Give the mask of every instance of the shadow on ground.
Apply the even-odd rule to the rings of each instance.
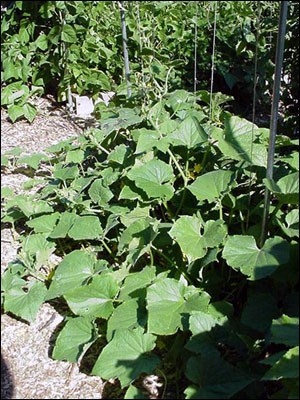
[[[7,363],[1,353],[1,399],[11,399],[13,398],[14,388],[12,375]]]

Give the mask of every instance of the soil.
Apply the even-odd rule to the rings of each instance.
[[[89,375],[90,365],[94,364],[99,351],[87,353],[80,366],[76,363],[53,360],[51,354],[55,340],[62,326],[64,307],[57,299],[42,305],[34,322],[31,324],[9,313],[1,314],[1,399],[100,399],[104,398],[117,399],[123,398],[126,389],[121,390],[119,381],[115,378],[105,382],[99,377]],[[6,110],[1,109],[1,155],[17,146],[21,147],[24,151],[23,155],[35,153],[44,153],[44,149],[61,141],[80,136],[85,129],[91,126],[97,126],[97,122],[93,118],[85,119],[70,116],[65,107],[57,104],[52,96],[49,95],[45,98],[37,99],[35,105],[38,111],[37,116],[31,124],[24,120],[12,123],[9,118]],[[1,224],[1,274],[6,270],[8,263],[17,258],[18,250],[17,232],[13,232],[10,224]],[[25,191],[21,186],[31,178],[18,168],[6,168],[1,174],[1,187],[9,187],[17,195],[23,193],[34,193],[39,187]],[[141,388],[152,398],[158,398],[163,389],[163,378],[154,375],[140,377],[135,384]],[[61,261],[60,257],[54,255],[53,261],[56,265]],[[165,397],[170,398],[175,397],[166,390]]]
[[[1,316],[1,398],[8,399],[101,399],[105,385],[101,378],[87,375],[79,371],[78,364],[53,360],[49,354],[49,341],[54,331],[63,318],[52,305],[46,303],[40,308],[36,320],[30,325],[14,316],[6,314]],[[35,119],[31,124],[24,120],[12,124],[5,109],[1,111],[1,154],[18,145],[24,149],[24,154],[39,153],[49,146],[72,137],[80,135],[87,124],[86,120],[76,120],[70,118],[63,107],[56,104],[53,98],[49,97],[36,100],[38,113]],[[1,272],[5,271],[8,263],[16,258],[18,248],[9,223],[1,227]],[[22,193],[22,185],[30,178],[16,170],[10,169],[1,173],[1,187],[10,187],[16,195]]]

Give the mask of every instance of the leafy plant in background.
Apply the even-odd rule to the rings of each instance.
[[[164,394],[167,388],[178,398],[260,398],[273,395],[280,398],[297,398],[299,346],[298,270],[299,232],[299,172],[295,159],[300,141],[279,135],[277,141],[274,180],[264,180],[267,157],[267,130],[229,113],[218,110],[216,123],[209,123],[205,99],[209,94],[202,91],[194,95],[182,89],[166,94],[146,108],[139,103],[126,103],[118,107],[123,96],[116,96],[100,121],[100,127],[87,130],[82,136],[62,142],[47,149],[49,158],[37,160],[34,166],[40,177],[25,183],[27,188],[39,184],[39,189],[35,195],[16,195],[5,189],[2,222],[9,223],[19,232],[20,247],[17,259],[11,262],[2,278],[2,302],[4,310],[32,323],[40,306],[46,301],[58,306],[64,303],[65,323],[56,340],[52,355],[56,359],[84,364],[86,352],[94,354],[94,363],[89,372],[105,379],[118,378],[126,399],[145,396],[138,383],[141,376],[154,373],[165,377]],[[269,237],[262,247],[259,243],[263,206],[263,193],[265,183],[272,193]],[[29,163],[30,158],[24,159],[21,148],[3,155],[3,168],[13,168],[12,163]],[[52,261],[53,254],[62,258],[59,264]]]
[[[121,94],[124,72],[119,3],[114,1],[94,2],[74,1],[66,2],[60,1],[28,2],[16,1],[14,7],[1,15],[2,60],[3,66],[2,80],[7,85],[20,81],[34,91],[37,86],[41,93],[54,93],[59,101],[66,101],[68,85],[74,93],[85,94],[98,98],[100,91],[112,90]],[[158,93],[165,92],[164,84],[168,81],[168,91],[193,87],[194,51],[194,30],[196,21],[198,28],[197,49],[199,89],[208,89],[210,78],[213,15],[213,2],[207,1],[199,3],[197,22],[195,18],[195,2],[156,1],[146,2],[142,1],[127,3],[126,21],[128,33],[128,47],[133,83],[141,97],[148,96],[153,101]],[[242,113],[248,114],[248,98],[253,89],[255,42],[255,23],[257,15],[257,3],[250,1],[220,2],[218,7],[214,90],[236,97],[231,109],[235,114]],[[279,2],[261,2],[261,18],[258,48],[258,79],[257,92],[260,110],[269,115],[275,54],[275,40],[278,23]],[[288,22],[285,73],[288,77],[287,83],[283,82],[284,92],[283,99],[289,119],[289,131],[297,129],[297,122],[293,120],[292,115],[297,115],[297,98],[298,44],[298,2],[290,2]],[[4,105],[21,105],[12,102]]]

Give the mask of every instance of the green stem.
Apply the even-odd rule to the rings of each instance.
[[[161,398],[162,399],[164,399],[166,391],[167,385],[167,380],[166,376],[161,370],[157,368],[157,372],[161,375],[162,375],[164,379],[164,384],[165,382],[163,392]]]
[[[242,233],[244,236],[246,232],[245,231],[244,218],[242,213],[241,211],[239,212],[241,220],[241,225]]]
[[[188,181],[188,178],[184,183],[184,187],[183,194],[181,200],[181,201],[177,210],[175,214],[175,219],[176,219],[184,203],[184,202],[186,195],[186,189]],[[189,164],[189,150],[187,150],[187,156],[185,170],[185,175],[188,176]]]
[[[226,301],[230,299],[230,298],[233,294],[234,293],[238,290],[238,291],[242,291],[241,290],[247,282],[248,281],[241,281],[240,283],[236,285],[234,289],[222,300],[225,301]]]
[[[155,247],[152,244],[152,248],[164,259],[176,269],[181,273],[190,284],[193,284],[192,280],[190,278],[186,273],[185,271],[184,271],[178,266],[167,256]]]
[[[170,149],[168,149],[168,153],[176,166],[184,181],[185,184],[185,186],[188,180],[180,166],[174,155]],[[157,129],[161,136],[162,138],[162,135],[159,130],[159,128],[149,117],[149,120],[154,128]]]
[[[167,219],[166,219],[164,211],[161,202],[160,205],[161,212],[164,222],[167,222]]]
[[[219,203],[219,205],[220,219],[223,220],[223,210],[222,205],[222,201],[220,198]]]
[[[86,208],[87,211],[97,213],[103,213],[103,210],[94,209],[88,208]],[[76,202],[75,204],[77,204]]]
[[[44,283],[45,281],[45,277],[44,279],[39,277],[39,276],[34,274],[31,272],[28,274],[39,281]]]
[[[282,205],[282,204],[283,203],[279,202],[273,211],[270,217],[270,221],[273,220],[273,217],[274,219],[277,213],[280,209]]]
[[[32,270],[32,268],[28,268],[29,272],[29,275],[42,282],[45,282],[46,278],[43,274],[41,274],[38,272]]]
[[[83,176],[85,176],[85,172],[81,163],[79,163],[80,168]]]
[[[168,153],[176,166],[184,181],[184,184],[186,187],[188,180],[186,176],[180,166],[174,155],[170,149],[168,149]]]
[[[108,155],[111,153],[98,143],[97,144],[97,145],[100,149],[101,150]]]
[[[167,202],[163,202],[163,204],[167,211],[170,217],[173,218],[174,216],[172,212],[168,206]]]
[[[204,171],[207,158],[210,151],[210,143],[207,148],[203,157],[203,159],[201,163],[202,171]]]
[[[183,190],[183,194],[178,208],[175,214],[175,219],[177,218],[180,211],[184,203],[184,202],[186,195],[186,185]]]
[[[60,239],[58,239],[58,244],[61,251],[64,256],[66,256],[66,254],[63,247]]]
[[[153,253],[150,247],[149,251],[150,259],[150,266],[152,267],[154,264],[154,260]]]
[[[118,261],[117,259],[111,250],[105,242],[104,240],[101,240],[102,243],[105,248],[111,256],[117,263]]]

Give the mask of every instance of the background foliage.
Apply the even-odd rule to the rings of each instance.
[[[1,15],[2,21],[1,33],[2,45],[2,80],[6,85],[15,84],[5,91],[6,95],[2,104],[23,107],[25,103],[29,109],[23,112],[30,121],[30,96],[36,93],[54,93],[60,102],[66,100],[67,85],[70,84],[73,92],[97,96],[103,90],[116,90],[123,81],[124,73],[119,3],[114,1],[103,2],[79,1],[74,2],[52,1],[23,2],[18,0],[14,6]],[[168,77],[169,90],[193,88],[194,48],[194,34],[196,9],[195,2],[142,2],[125,2],[129,57],[132,74],[132,81],[136,83],[138,92],[143,95],[151,85],[158,89]],[[219,91],[234,96],[235,101],[231,107],[236,113],[250,115],[249,97],[253,91],[253,86],[256,18],[258,13],[257,2],[249,1],[219,2],[217,15],[216,68],[214,91]],[[298,129],[298,82],[296,78],[299,67],[299,6],[298,2],[289,1],[285,56],[282,87],[282,109],[284,114],[282,127],[287,135]],[[275,50],[280,2],[263,1],[261,5],[261,15],[259,27],[258,60],[258,109],[261,114],[269,115],[274,68]],[[214,11],[213,1],[198,1],[197,24],[198,28],[197,47],[199,89],[209,89]],[[17,117],[22,109],[15,109]],[[16,91],[20,94],[11,96]],[[25,89],[24,84],[30,89]]]

